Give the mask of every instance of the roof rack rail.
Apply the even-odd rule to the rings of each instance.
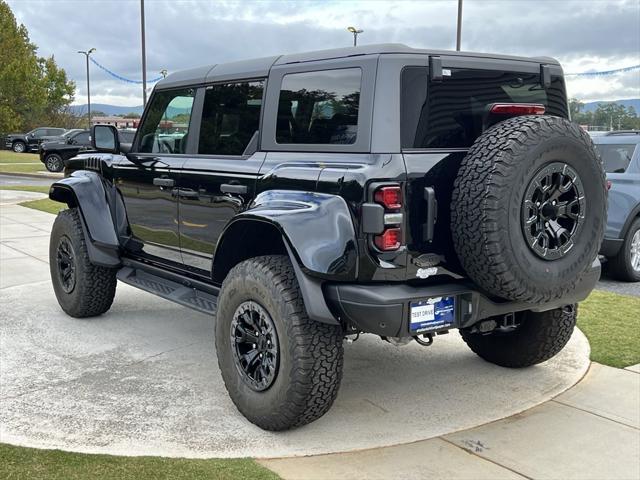
[[[605,134],[606,136],[625,135],[640,135],[640,130],[618,130],[616,131],[610,131]]]

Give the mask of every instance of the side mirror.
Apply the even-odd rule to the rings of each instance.
[[[118,153],[120,148],[117,129],[111,125],[96,125],[91,128],[91,143],[93,148],[99,152],[110,153]]]

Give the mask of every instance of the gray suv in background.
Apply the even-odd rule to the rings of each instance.
[[[602,158],[610,187],[608,201],[608,221],[603,244],[600,253],[609,259],[607,269],[612,276],[627,281],[640,281],[640,131],[617,131],[593,137],[593,141]]]

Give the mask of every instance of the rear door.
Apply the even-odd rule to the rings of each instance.
[[[183,261],[187,267],[205,276],[211,275],[213,254],[219,237],[230,220],[241,211],[245,210],[254,196],[257,176],[264,159],[264,154],[257,151],[265,79],[253,79],[211,84],[199,90],[194,114],[198,119],[199,134],[194,135],[197,142],[195,154],[190,156],[183,165],[176,194],[179,200],[180,220],[179,234]]]
[[[182,257],[180,253],[178,231],[178,201],[177,188],[181,168],[187,158],[187,153],[191,115],[196,90],[192,88],[155,91],[147,107],[135,142],[130,153],[115,166],[114,179],[123,199],[132,235],[131,247],[136,254],[157,262],[182,264]]]

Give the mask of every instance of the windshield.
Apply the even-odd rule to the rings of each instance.
[[[630,164],[636,145],[634,144],[597,144],[595,145],[601,156],[605,169],[606,173],[624,173]]]
[[[80,129],[71,129],[73,130],[69,130],[62,134],[61,136],[67,139],[71,137],[73,135],[77,133],[83,131]]]

